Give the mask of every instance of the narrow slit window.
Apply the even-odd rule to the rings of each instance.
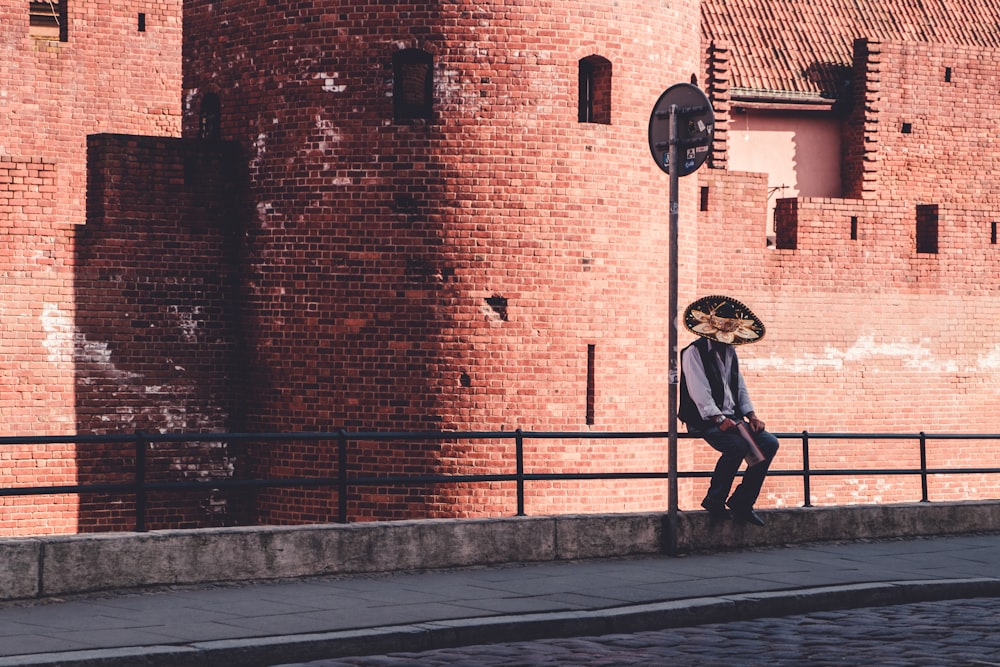
[[[146,13],[138,13],[137,28],[139,32],[146,32]]]
[[[998,236],[998,223],[994,221],[991,224],[991,244],[997,244]]]
[[[217,140],[221,138],[221,104],[218,96],[213,93],[208,93],[203,98],[201,104],[199,118],[199,138],[207,140]]]
[[[29,0],[29,32],[31,36],[41,39],[46,39],[54,41],[67,41],[66,0]]]
[[[938,241],[939,227],[938,204],[916,205],[916,253],[933,254],[938,253]]]
[[[850,223],[850,240],[858,240],[858,216],[851,216]]]
[[[610,61],[597,55],[584,58],[579,61],[579,90],[578,121],[583,123],[611,124],[611,118],[612,66]]]
[[[700,191],[700,211],[709,211],[709,187],[703,186]]]
[[[586,413],[585,420],[587,425],[595,425],[595,398],[596,394],[595,387],[595,366],[596,346],[593,344],[588,344],[587,349],[587,374],[586,397]]]
[[[397,121],[404,120],[431,119],[433,114],[433,55],[419,49],[406,49],[393,54],[393,118]]]

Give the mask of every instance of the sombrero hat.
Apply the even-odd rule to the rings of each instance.
[[[703,337],[720,342],[735,345],[756,342],[765,336],[765,325],[741,302],[726,296],[712,295],[700,298],[687,307],[684,314],[684,325],[691,332]]]

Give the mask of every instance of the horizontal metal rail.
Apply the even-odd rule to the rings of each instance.
[[[135,531],[146,531],[147,497],[150,492],[216,489],[277,488],[334,488],[338,490],[338,521],[347,523],[347,501],[351,487],[500,482],[516,483],[517,515],[525,515],[525,483],[538,481],[589,480],[669,479],[669,471],[525,473],[524,443],[528,440],[667,440],[669,433],[665,431],[639,432],[443,431],[339,432],[154,434],[150,433],[59,436],[0,437],[0,447],[61,444],[131,444],[134,449],[133,481],[117,483],[14,487],[0,488],[0,497],[75,494],[133,494],[135,498]],[[774,433],[780,440],[801,440],[803,465],[801,469],[772,469],[769,474],[774,476],[803,478],[804,506],[811,506],[810,482],[813,477],[857,476],[921,476],[921,502],[929,502],[927,481],[930,476],[1000,474],[999,467],[928,468],[926,446],[929,440],[1000,440],[1000,434],[854,433],[802,433]],[[151,445],[159,443],[316,442],[336,442],[339,467],[336,476],[302,477],[274,479],[216,479],[193,481],[148,481],[147,451]],[[349,443],[369,441],[464,441],[481,439],[512,440],[515,445],[514,472],[477,474],[409,474],[375,475],[350,470],[348,465]],[[816,440],[914,440],[919,444],[920,467],[813,469],[810,464],[810,444]],[[678,478],[705,478],[711,476],[711,471],[677,471]],[[696,435],[679,433],[677,438],[698,439]]]

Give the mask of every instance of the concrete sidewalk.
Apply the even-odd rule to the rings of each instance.
[[[1000,597],[1000,534],[814,545],[673,557],[653,556],[574,562],[564,562],[379,575],[359,575],[237,585],[197,586],[81,596],[67,599],[2,604],[0,608],[0,665],[121,666],[264,666],[343,656],[548,637],[604,634],[833,609],[953,598]]]

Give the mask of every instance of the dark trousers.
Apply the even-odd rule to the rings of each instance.
[[[730,489],[744,459],[748,446],[736,429],[722,431],[715,425],[706,430],[697,434],[705,440],[715,449],[721,453],[712,476],[709,489],[703,504],[711,507],[722,508],[728,502],[729,507],[742,508],[751,508],[756,503],[771,463],[779,448],[779,442],[773,435],[765,430],[755,433],[751,432],[765,458],[763,462],[748,468],[744,473],[742,480],[730,497]]]

